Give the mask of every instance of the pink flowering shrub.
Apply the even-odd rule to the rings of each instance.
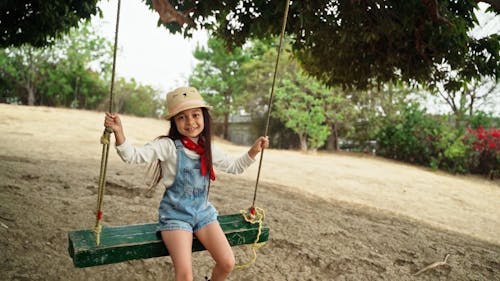
[[[465,141],[471,145],[472,153],[472,157],[475,161],[473,167],[470,168],[472,172],[489,175],[492,179],[496,175],[500,174],[500,129],[493,128],[485,129],[482,127],[475,129],[469,128],[466,136]]]

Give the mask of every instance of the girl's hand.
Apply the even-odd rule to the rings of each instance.
[[[256,155],[264,149],[269,147],[269,140],[267,136],[262,136],[258,138],[249,150],[248,152],[249,156],[253,159],[255,159]]]
[[[104,126],[113,130],[113,132],[115,132],[121,130],[122,128],[121,120],[118,114],[110,113],[106,113],[105,115]]]
[[[113,132],[115,136],[115,141],[116,145],[120,145],[121,144],[125,141],[125,137],[122,125],[121,120],[118,114],[112,113],[106,113],[105,115],[104,126],[111,129]]]

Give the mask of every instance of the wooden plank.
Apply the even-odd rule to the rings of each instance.
[[[68,233],[68,237],[69,241],[68,250],[75,266],[80,268],[121,262],[136,259],[143,259],[163,256],[167,256],[168,252],[161,238],[160,233],[156,231],[157,223],[142,224],[108,227],[103,227],[100,237],[101,241],[99,246],[96,246],[94,231],[90,229],[72,231]],[[231,246],[234,246],[254,243],[258,232],[258,224],[252,224],[245,221],[241,214],[232,214],[218,217],[219,222]],[[264,223],[259,242],[266,242],[269,238],[269,228]],[[194,238],[193,243],[192,251],[201,251],[205,249],[198,239]]]

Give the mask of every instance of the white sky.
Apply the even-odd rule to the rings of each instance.
[[[115,75],[129,79],[133,78],[140,83],[153,86],[164,93],[178,86],[185,85],[192,70],[196,64],[196,60],[192,54],[197,44],[206,46],[207,36],[206,32],[201,31],[196,33],[192,39],[184,39],[182,35],[172,35],[163,27],[156,27],[159,17],[157,13],[148,9],[145,3],[139,0],[126,0],[121,2],[120,20],[118,36],[118,49]],[[114,41],[117,6],[117,0],[100,1],[99,6],[103,13],[103,18],[93,17],[92,23],[96,30],[112,42]]]

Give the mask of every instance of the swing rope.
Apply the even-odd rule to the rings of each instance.
[[[256,250],[262,247],[265,243],[258,243],[262,230],[263,223],[265,216],[265,211],[261,208],[255,207],[256,198],[257,194],[264,153],[264,148],[263,148],[260,155],[259,163],[255,185],[252,205],[249,210],[242,210],[240,211],[246,221],[252,224],[258,224],[258,232],[255,240],[251,247],[253,255],[250,261],[244,264],[235,266],[236,269],[244,269],[255,263],[257,256]],[[272,83],[271,91],[268,103],[268,111],[265,129],[265,136],[268,136],[272,104],[273,102],[275,85],[282,46],[287,20],[289,9],[290,0],[286,0],[285,11],[283,16],[281,33],[280,33],[278,49],[275,65]]]
[[[101,222],[103,215],[102,207],[105,188],[106,182],[106,174],[108,161],[110,142],[110,135],[112,134],[112,130],[106,126],[100,140],[102,147],[102,151],[100,167],[100,172],[98,184],[98,194],[96,216],[96,222],[93,230],[95,234],[96,244],[98,247],[100,244],[100,236],[102,228]],[[113,55],[112,73],[110,89],[110,95],[108,112],[113,112],[113,104],[116,61],[117,48],[118,36],[120,13],[121,0],[118,0],[115,33]]]
[[[267,136],[268,134],[270,122],[271,112],[274,96],[274,92],[277,74],[279,61],[282,48],[283,39],[286,27],[287,20],[290,0],[286,0],[285,10],[282,22],[282,27],[280,35],[279,40],[278,50],[276,59],[272,83],[271,91],[268,103],[268,111],[266,123],[264,136]],[[262,149],[260,156],[258,169],[257,176],[255,184],[254,193],[252,204],[250,211],[255,210],[255,205],[258,188],[263,159],[264,153],[264,149]]]

